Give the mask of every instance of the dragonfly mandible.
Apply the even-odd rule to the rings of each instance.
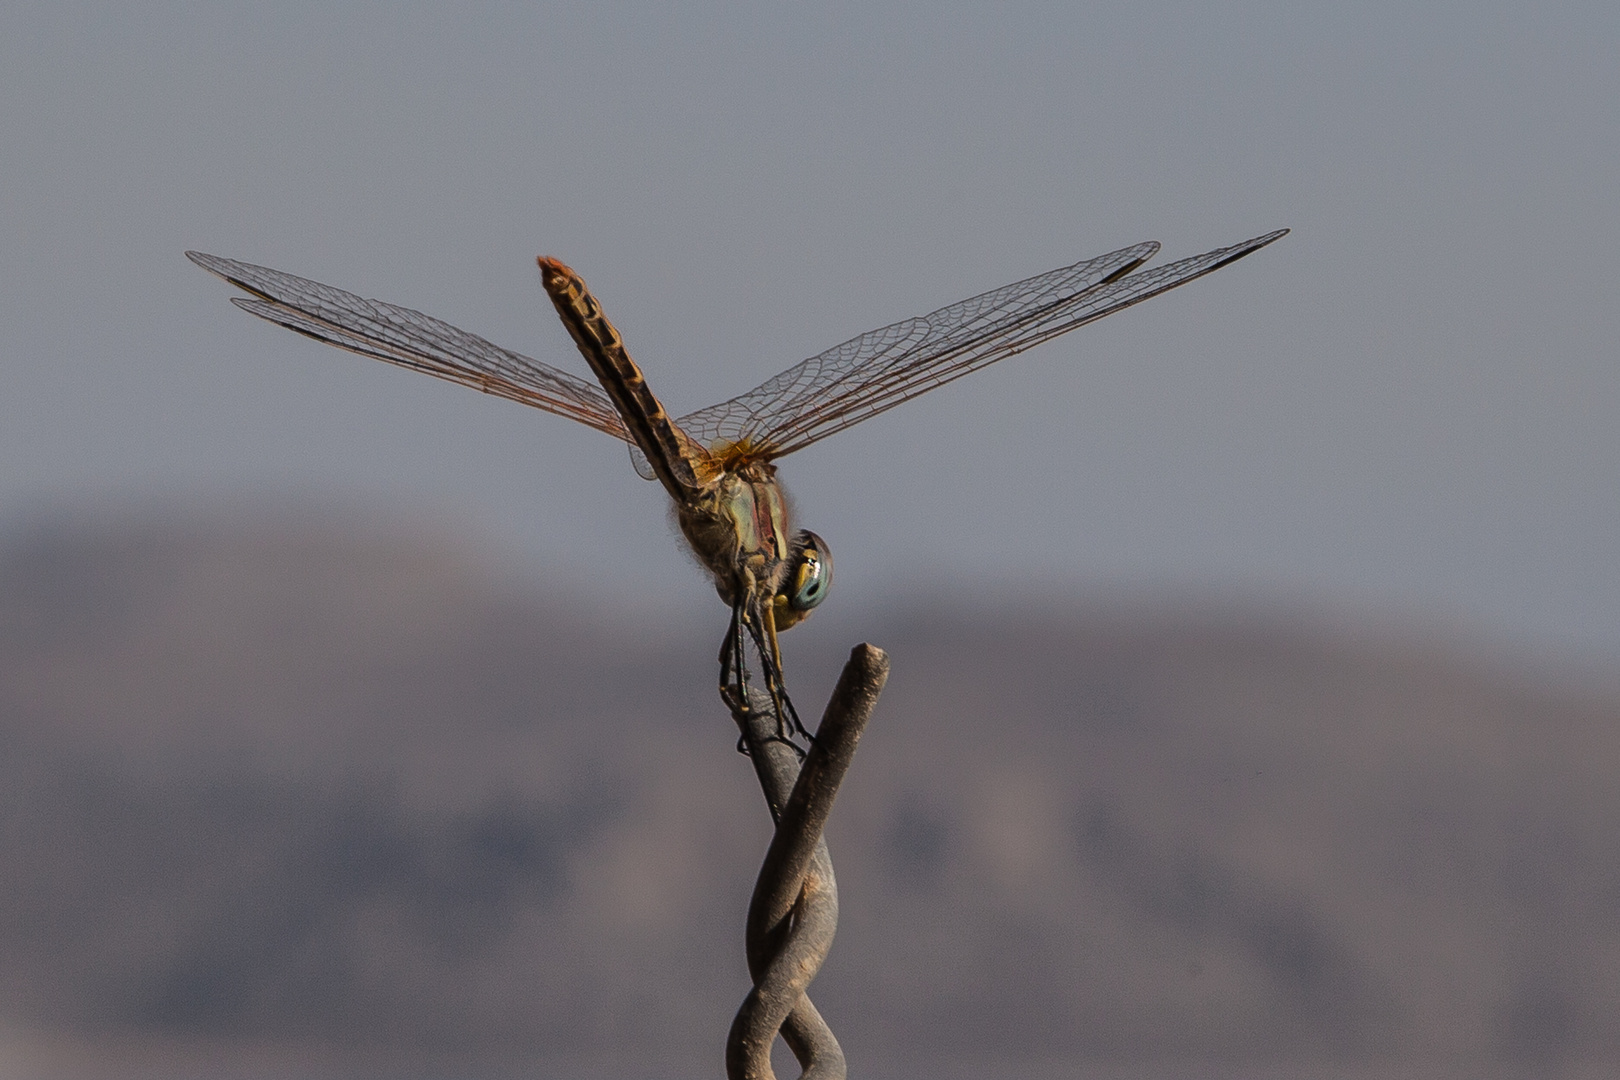
[[[1160,249],[1156,241],[1139,244],[1044,273],[854,338],[777,374],[748,393],[671,420],[581,277],[557,259],[538,258],[543,287],[601,387],[551,365],[508,350],[427,315],[261,266],[189,251],[190,260],[250,294],[232,302],[254,315],[342,349],[436,376],[579,421],[628,443],[637,472],[661,483],[674,502],[681,532],[709,573],[732,616],[719,658],[721,695],[733,709],[749,709],[747,647],[752,642],[783,739],[806,733],[783,686],[779,633],[802,621],[826,596],[833,578],[830,551],[819,535],[792,525],[774,461],[982,367],[1212,272],[1286,235],[1286,229],[1153,268],[1139,269]]]

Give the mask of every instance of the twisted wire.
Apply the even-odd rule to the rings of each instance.
[[[840,784],[887,677],[889,663],[883,651],[865,643],[852,650],[802,766],[794,749],[778,737],[773,709],[765,694],[751,690],[747,703],[729,702],[776,826],[751,899],[746,938],[748,965],[754,984],[735,1017],[727,1044],[726,1061],[728,1080],[775,1080],[769,1051],[779,1033],[802,1067],[800,1080],[844,1080],[846,1068],[843,1052],[806,992],[830,949],[836,929],[838,906],[836,879],[822,832]]]

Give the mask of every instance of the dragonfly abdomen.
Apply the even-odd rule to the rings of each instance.
[[[647,386],[643,374],[627,352],[618,331],[602,313],[599,305],[578,274],[560,261],[542,256],[538,258],[543,284],[565,326],[615,406],[638,447],[642,450],[659,481],[678,503],[692,498],[701,486],[684,441],[662,405]]]

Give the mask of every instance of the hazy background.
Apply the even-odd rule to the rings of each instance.
[[[39,1080],[508,1076],[650,1080],[719,1075],[724,1032],[747,988],[740,931],[769,820],[713,691],[713,617],[655,618],[556,589],[503,584],[445,532],[285,511],[273,517],[156,519],[35,528],[0,546],[0,1073]],[[843,898],[838,940],[813,992],[861,1077],[1133,1078],[1608,1078],[1620,1056],[1620,704],[1512,675],[1413,636],[1332,628],[1271,612],[1024,596],[1019,604],[914,598],[891,603],[864,628],[891,651],[895,669],[827,830]],[[802,706],[819,707],[848,643],[805,630],[791,637],[790,676]]]
[[[623,447],[584,427],[317,346],[236,312],[223,286],[182,259],[186,247],[266,264],[427,311],[519,351],[584,371],[539,288],[533,256],[552,253],[581,270],[676,413],[729,396],[851,335],[1081,257],[1156,238],[1170,260],[1288,225],[1295,233],[1247,261],[852,429],[783,463],[802,516],[837,554],[838,595],[793,641],[826,657],[883,632],[897,604],[956,604],[944,624],[1012,602],[1235,611],[1275,626],[1394,627],[1393,643],[1431,642],[1519,679],[1611,686],[1620,648],[1620,578],[1612,571],[1620,452],[1614,253],[1620,246],[1620,13],[1611,5],[1429,4],[941,7],[402,5],[7,5],[0,20],[0,513],[17,581],[35,580],[25,553],[192,527],[165,519],[316,513],[448,538],[505,588],[621,613],[639,608],[651,641],[691,632],[707,665],[724,613],[669,531],[660,490],[634,476]],[[13,689],[11,718],[25,743],[70,715],[111,715],[120,699],[23,711]],[[55,648],[23,619],[14,647]],[[285,713],[350,717],[338,700]],[[245,731],[252,713],[220,706]]]

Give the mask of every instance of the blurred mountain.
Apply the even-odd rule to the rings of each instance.
[[[515,587],[449,539],[362,523],[269,517],[63,521],[13,529],[0,544],[0,1066],[3,1075],[718,1075],[723,1036],[746,987],[740,927],[769,820],[712,683],[723,610],[706,598],[690,624],[603,606],[568,591]],[[867,635],[894,657],[894,674],[828,829],[844,898],[840,937],[813,993],[861,1075],[1141,1075],[1257,1075],[1613,1075],[1620,1047],[1620,703],[1489,667],[1413,633],[1350,632],[1298,619],[1157,604],[1137,610],[1061,597],[999,606],[899,603]],[[806,715],[818,713],[844,649],[798,629],[789,680]]]

